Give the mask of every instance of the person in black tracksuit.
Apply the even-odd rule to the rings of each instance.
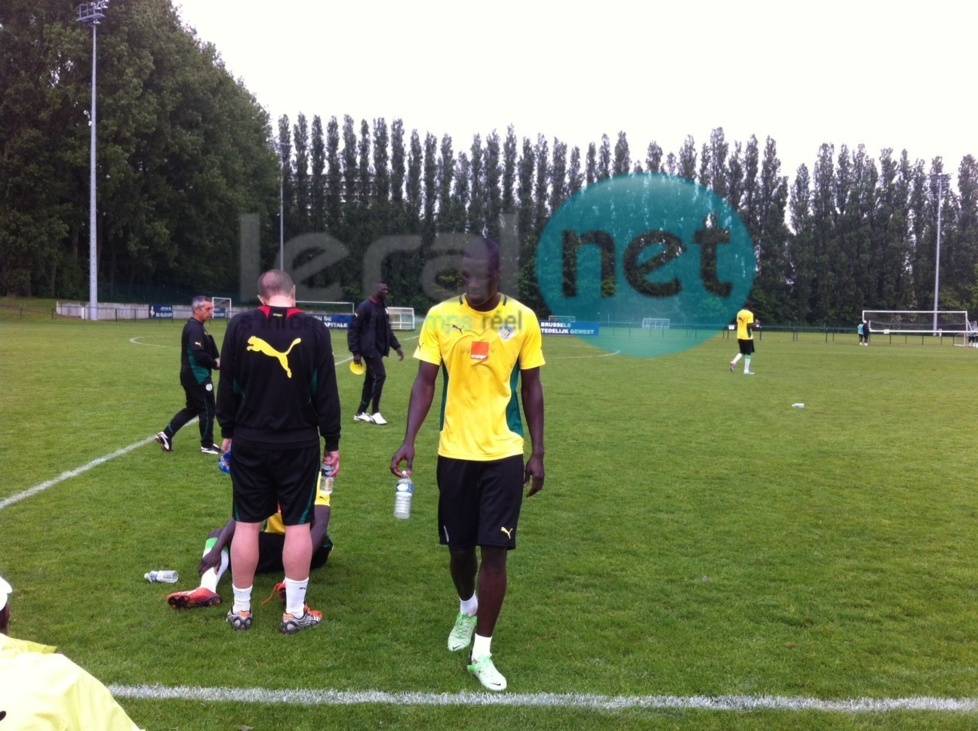
[[[404,359],[403,351],[391,327],[386,305],[388,287],[385,283],[377,282],[373,294],[358,306],[347,333],[348,347],[356,364],[365,363],[366,369],[360,402],[353,420],[382,425],[387,423],[380,411],[380,402],[386,375],[383,358],[387,356],[392,348],[397,352],[400,361]],[[372,412],[367,410],[372,406]]]
[[[251,625],[251,593],[259,556],[259,533],[263,520],[280,511],[286,533],[282,557],[285,573],[286,611],[282,619],[281,632],[291,634],[318,624],[323,616],[304,603],[313,551],[311,527],[321,465],[331,466],[334,476],[339,474],[340,407],[330,333],[321,321],[295,308],[295,286],[287,272],[273,269],[260,276],[258,288],[261,307],[236,315],[227,328],[221,353],[221,375],[217,399],[217,416],[223,439],[222,452],[234,451],[230,459],[233,494],[232,516],[236,522],[230,558],[235,601],[226,619],[234,630],[248,630]],[[324,443],[324,455],[320,461],[320,436]]]
[[[192,302],[193,314],[182,330],[180,358],[181,362],[180,381],[186,395],[186,406],[176,413],[164,429],[154,437],[164,452],[171,452],[175,433],[194,418],[198,416],[202,454],[215,455],[220,454],[219,448],[214,444],[215,394],[211,373],[220,366],[219,352],[212,336],[206,331],[204,324],[213,318],[213,301],[205,296],[196,296]]]

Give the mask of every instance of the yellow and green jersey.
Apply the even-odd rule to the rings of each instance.
[[[742,340],[752,339],[752,331],[749,326],[754,323],[754,315],[749,309],[742,309],[737,314],[736,320],[737,324],[737,339]]]
[[[520,372],[544,365],[541,330],[535,312],[513,299],[501,294],[499,305],[491,311],[481,312],[469,307],[463,295],[432,307],[425,319],[414,358],[441,366],[444,379],[441,411],[439,455],[450,458],[477,461],[491,461],[523,454],[524,433],[517,393]]]
[[[280,512],[277,512],[265,520],[262,527],[262,532],[285,535],[285,526]],[[321,493],[317,488],[314,506],[321,506],[330,507],[330,496]]]

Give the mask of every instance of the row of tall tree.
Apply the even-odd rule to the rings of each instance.
[[[424,309],[432,302],[417,285],[427,264],[437,258],[436,233],[484,232],[493,237],[515,236],[520,245],[519,297],[547,315],[535,278],[535,245],[550,215],[582,188],[611,176],[649,171],[694,180],[727,200],[743,219],[754,243],[758,269],[752,298],[761,317],[771,323],[850,324],[862,309],[931,309],[940,212],[941,226],[940,308],[978,310],[978,165],[970,154],[949,172],[939,157],[929,163],[884,149],[876,158],[863,148],[822,146],[811,168],[802,164],[791,179],[782,171],[774,139],[729,141],[719,127],[700,145],[690,136],[677,152],[667,152],[654,142],[633,151],[624,133],[579,148],[542,134],[520,138],[513,127],[463,141],[408,129],[401,119],[355,120],[350,116],[280,118],[275,128],[257,100],[225,70],[218,53],[181,24],[170,0],[130,0],[111,5],[98,29],[98,264],[102,298],[149,297],[179,301],[196,292],[237,295],[242,214],[259,214],[261,267],[277,264],[281,204],[285,240],[309,233],[327,233],[347,246],[351,254],[324,271],[308,274],[309,286],[340,282],[344,299],[360,299],[366,248],[383,236],[406,234],[421,237],[421,248],[387,257],[384,273],[398,303]],[[7,0],[0,8],[0,293],[82,298],[87,297],[90,103],[92,34],[62,0]],[[514,221],[514,230],[502,232],[503,221]]]
[[[822,145],[812,170],[800,165],[792,182],[783,174],[774,139],[729,142],[720,127],[699,148],[690,136],[677,153],[665,153],[655,141],[636,156],[623,132],[613,144],[607,135],[584,150],[538,135],[535,141],[517,137],[514,129],[475,136],[468,147],[456,151],[452,138],[406,131],[401,120],[355,121],[351,116],[309,119],[300,113],[293,124],[286,116],[279,119],[277,144],[282,153],[286,237],[325,230],[350,247],[345,293],[352,300],[361,295],[358,265],[366,248],[379,236],[392,233],[420,234],[429,243],[436,232],[477,231],[498,239],[503,214],[516,216],[521,252],[521,294],[534,308],[547,312],[535,285],[535,246],[549,216],[580,189],[611,176],[652,172],[692,179],[728,201],[744,221],[755,246],[758,269],[752,299],[769,322],[818,324],[852,322],[863,309],[932,309],[940,206],[941,248],[940,309],[978,309],[978,164],[973,156],[963,158],[955,175],[946,174],[940,157],[929,164],[886,149],[875,159],[862,147]],[[414,284],[425,258],[408,255],[385,275],[403,303],[421,308],[429,304]]]

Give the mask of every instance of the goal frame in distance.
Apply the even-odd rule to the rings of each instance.
[[[211,299],[214,309],[216,318],[219,309],[223,309],[224,314],[223,319],[231,320],[232,316],[232,299],[225,297],[212,297]]]
[[[670,318],[656,318],[648,317],[643,319],[641,325],[642,329],[659,330],[666,330],[670,329],[671,322]]]
[[[296,307],[306,312],[313,312],[325,314],[338,314],[351,315],[355,314],[356,303],[347,301],[300,301],[296,300]]]
[[[387,307],[391,329],[397,331],[412,331],[416,329],[415,312],[414,308],[408,307]]]
[[[896,334],[967,334],[970,320],[967,311],[949,310],[870,310],[863,309],[862,314],[862,321],[870,321],[871,333]],[[936,314],[937,327],[933,326]]]

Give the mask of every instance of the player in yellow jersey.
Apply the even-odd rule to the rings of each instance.
[[[760,327],[760,323],[755,321],[754,315],[751,309],[752,303],[748,300],[737,314],[736,318],[737,336],[739,351],[730,364],[730,371],[733,372],[738,361],[744,357],[744,375],[755,375],[750,369],[751,358],[754,350],[753,330]]]
[[[58,652],[57,648],[7,636],[12,613],[8,600],[13,588],[0,577],[0,729],[98,729],[102,731],[141,731],[99,680]]]
[[[432,404],[439,369],[444,377],[437,470],[439,494],[438,520],[439,540],[450,552],[450,572],[459,597],[459,612],[448,640],[448,650],[457,651],[472,645],[468,669],[488,690],[504,691],[507,681],[495,668],[490,651],[491,638],[507,589],[507,551],[514,549],[524,487],[530,497],[542,489],[544,480],[544,400],[539,368],[544,364],[541,332],[537,317],[530,309],[498,290],[501,276],[499,247],[494,241],[479,237],[469,240],[463,252],[461,273],[465,294],[434,306],[426,316],[414,357],[421,362],[411,392],[404,442],[392,458],[391,471],[397,476],[413,468],[416,436]],[[520,397],[533,449],[524,466],[524,435],[517,392]]]

